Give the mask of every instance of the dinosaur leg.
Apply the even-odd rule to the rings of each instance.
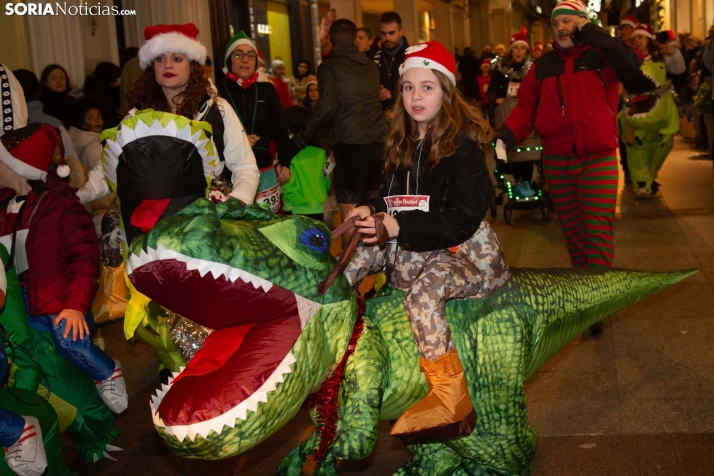
[[[653,178],[652,167],[660,140],[659,134],[655,131],[641,130],[636,130],[633,146],[628,146],[628,165],[632,182],[633,189],[636,193],[640,188],[644,188],[648,194],[651,193],[651,186]]]
[[[332,476],[337,474],[337,459],[362,459],[371,453],[375,445],[378,432],[379,413],[388,369],[388,359],[385,342],[380,332],[369,319],[365,317],[363,331],[357,342],[354,353],[346,363],[340,389],[339,423],[335,437],[320,461],[314,474],[321,476]],[[315,431],[310,438],[289,453],[279,466],[277,474],[281,476],[299,476],[307,455],[315,453],[320,445],[319,432]],[[313,419],[318,427],[322,424],[318,415],[313,412]]]
[[[529,424],[524,387],[532,346],[538,339],[542,329],[531,307],[515,306],[488,313],[487,309],[481,309],[478,313],[481,317],[477,319],[473,312],[473,301],[450,301],[447,306],[449,322],[454,332],[455,345],[461,358],[466,373],[471,397],[478,416],[476,430],[467,437],[449,440],[449,446],[469,461],[461,467],[469,469],[467,474],[501,474],[520,475],[529,474],[531,461],[535,452],[537,437],[535,429]]]
[[[457,474],[463,459],[458,453],[445,444],[441,443],[418,443],[419,440],[413,440],[409,439],[410,444],[407,445],[414,455],[412,460],[399,469],[395,476],[421,476],[425,475],[434,476],[449,476]]]
[[[653,177],[656,179],[658,175],[658,173],[667,157],[671,151],[673,147],[673,141],[674,135],[669,134],[664,136],[660,135],[660,141],[657,148],[654,158],[652,161],[652,168],[651,172]]]

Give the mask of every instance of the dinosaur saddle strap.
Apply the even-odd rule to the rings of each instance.
[[[353,232],[352,238],[344,249],[335,266],[326,279],[318,284],[318,291],[320,295],[324,294],[333,282],[337,275],[342,272],[349,262],[350,259],[362,234],[356,232],[357,227],[356,222],[362,219],[358,217],[353,217],[345,221],[332,232],[332,238],[334,239],[346,232]],[[374,214],[376,235],[378,239],[377,244],[382,250],[389,239],[388,233],[383,223],[384,213]]]

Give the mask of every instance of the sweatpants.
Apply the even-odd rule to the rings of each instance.
[[[571,261],[574,267],[611,267],[614,257],[613,222],[617,195],[618,171],[616,151],[612,150],[599,157],[583,157],[543,155],[543,171],[550,190],[550,194],[557,214],[560,220]]]
[[[432,361],[455,348],[445,314],[446,301],[457,298],[474,299],[484,297],[507,281],[510,275],[501,246],[495,234],[488,223],[483,221],[474,235],[468,240],[457,247],[455,251],[441,250],[418,252],[404,250],[395,243],[390,243],[381,251],[377,245],[363,244],[359,245],[343,273],[355,290],[366,276],[384,271],[391,286],[407,292],[404,303],[412,331],[421,356]]]

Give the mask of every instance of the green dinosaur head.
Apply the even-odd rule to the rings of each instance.
[[[677,122],[673,125],[678,129],[678,113],[672,97],[672,92],[662,63],[648,61],[643,63],[636,75],[637,76],[627,83],[630,105],[624,109],[624,116],[627,123],[636,129],[658,129],[667,128],[673,115]]]
[[[347,280],[341,274],[322,297],[317,291],[317,284],[328,276],[335,263],[330,253],[330,232],[322,223],[300,216],[279,218],[256,205],[246,206],[234,199],[217,205],[206,199],[200,199],[174,216],[164,219],[148,232],[133,239],[126,269],[136,289],[168,309],[213,330],[193,358],[151,402],[155,425],[169,446],[183,456],[213,459],[238,454],[261,442],[294,416],[307,395],[316,390],[345,351],[356,316],[355,303]]]

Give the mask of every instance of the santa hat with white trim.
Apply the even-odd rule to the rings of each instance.
[[[539,41],[537,42],[535,42],[534,45],[533,50],[536,51],[542,51],[544,50],[544,46],[543,42]]]
[[[529,48],[530,48],[527,37],[527,31],[524,25],[520,30],[512,35],[510,39],[509,47],[509,51],[517,44],[522,44]]]
[[[180,53],[186,55],[190,60],[198,62],[200,64],[204,64],[207,56],[207,48],[197,40],[199,31],[195,24],[191,23],[179,24],[147,26],[144,31],[146,43],[141,47],[138,54],[141,68],[145,69],[152,64],[159,55],[167,53]]]
[[[230,55],[232,54],[236,47],[243,45],[248,46],[256,51],[256,54],[261,55],[255,43],[244,31],[240,31],[229,40],[224,56],[224,64],[223,71],[226,75],[230,69]]]
[[[629,26],[633,28],[633,29],[637,27],[639,23],[637,19],[632,15],[627,15],[620,23],[619,27],[625,26]]]
[[[551,16],[551,22],[557,15],[570,15],[583,16],[588,17],[588,11],[586,5],[578,0],[565,0],[555,6]]]
[[[445,74],[454,86],[456,85],[456,65],[454,57],[449,53],[442,43],[435,41],[427,41],[427,42],[407,48],[405,52],[406,54],[404,63],[400,66],[399,70],[400,76],[407,70],[411,68],[416,68],[433,69]]]
[[[70,171],[64,160],[64,146],[59,131],[50,125],[43,123],[32,123],[25,127],[6,132],[0,139],[0,161],[17,174],[29,180],[45,180],[57,148],[60,153],[57,174],[63,178],[69,176]]]
[[[648,24],[640,23],[635,28],[633,32],[633,36],[637,35],[641,35],[651,39],[654,40],[655,36],[651,28]]]

